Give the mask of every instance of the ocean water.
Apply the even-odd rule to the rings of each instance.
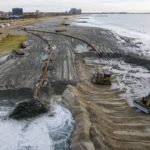
[[[52,104],[49,112],[45,114],[39,116],[32,119],[19,121],[7,118],[9,114],[13,108],[8,106],[0,106],[0,150],[67,150],[69,146],[68,141],[74,128],[74,123],[75,123],[73,119],[70,111],[65,108],[62,104],[61,99],[62,98],[58,96],[54,96],[52,99]]]
[[[135,44],[140,43],[138,49],[132,49],[131,47],[131,52],[140,53],[139,55],[144,55],[146,59],[147,58],[150,59],[150,14],[106,14],[108,15],[102,14],[96,14],[92,15],[88,15],[78,16],[75,24],[80,26],[84,26],[97,27],[106,29],[111,30],[120,42],[123,42],[121,38],[118,37],[124,36],[129,37],[134,39],[131,41]],[[112,88],[115,89],[119,89],[125,93],[121,94],[121,96],[125,99],[130,106],[133,106],[133,100],[140,98],[149,94],[150,92],[150,71],[143,67],[126,63],[125,64],[124,60],[114,59],[109,60],[109,59],[86,58],[85,62],[88,64],[110,67],[113,74],[113,79]]]
[[[90,26],[103,28],[108,29],[121,36],[132,37],[130,38],[135,38],[135,43],[143,43],[139,46],[141,46],[142,53],[147,56],[147,54],[150,58],[150,14],[105,14],[94,14],[96,15],[81,16],[76,19],[81,22],[83,21],[87,21],[87,23],[77,23],[77,25],[86,26]]]
[[[127,63],[122,60],[118,59],[107,59],[89,58],[85,58],[85,62],[88,64],[93,64],[91,65],[97,66],[97,65],[101,67],[107,66],[111,71],[113,73],[112,78],[113,79],[111,87],[113,89],[118,89],[123,92],[121,95],[127,102],[132,108],[133,104],[133,100],[134,100],[149,94],[150,92],[150,71],[145,68],[140,66],[132,65]]]

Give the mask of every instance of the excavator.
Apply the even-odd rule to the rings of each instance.
[[[97,69],[96,73],[93,74],[92,82],[95,84],[106,85],[111,85],[112,78],[111,77],[111,72],[107,69],[102,69],[104,68],[100,69]]]
[[[150,114],[150,94],[147,96],[146,96],[139,100],[136,100],[133,102],[134,106],[143,112],[148,114],[149,112]]]

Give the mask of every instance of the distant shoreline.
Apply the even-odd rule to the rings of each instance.
[[[99,12],[95,13],[81,13],[84,14],[150,14],[150,12],[144,13],[136,13],[122,12],[104,12],[98,13]]]

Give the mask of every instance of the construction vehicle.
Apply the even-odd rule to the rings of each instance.
[[[111,77],[111,72],[110,71],[105,69],[100,69],[102,70],[97,69],[96,73],[93,74],[92,82],[95,84],[107,85],[111,85],[112,78]]]
[[[47,84],[48,80],[47,81],[48,67],[51,60],[52,54],[51,49],[49,49],[49,55],[47,59],[43,62],[44,64],[42,69],[41,74],[37,83],[36,82],[35,90],[33,96],[33,98],[28,100],[23,101],[17,104],[14,110],[10,113],[9,117],[13,118],[18,120],[27,118],[31,118],[39,114],[40,114],[44,113],[48,111],[48,109],[45,103],[43,103],[40,99],[40,95],[43,87]]]
[[[148,114],[149,112],[150,114],[150,94],[147,96],[146,96],[139,100],[139,99],[134,101],[133,104],[134,106],[143,112]]]

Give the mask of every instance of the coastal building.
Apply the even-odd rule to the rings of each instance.
[[[3,20],[8,19],[9,15],[9,12],[6,12],[0,11],[0,19]]]
[[[3,16],[4,12],[2,11],[0,11],[0,16]]]
[[[82,10],[80,9],[72,8],[69,12],[70,15],[80,15],[82,12]]]
[[[23,15],[23,9],[21,8],[13,8],[12,11],[12,15],[16,15],[21,16]]]

